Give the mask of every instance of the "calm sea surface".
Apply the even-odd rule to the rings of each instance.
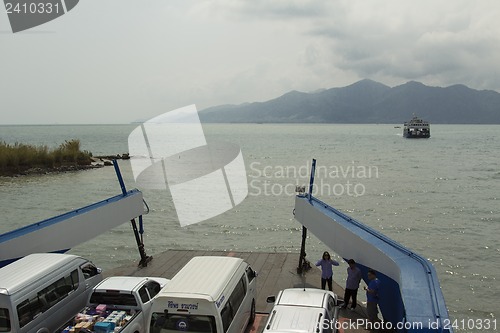
[[[308,183],[310,159],[316,158],[319,167],[317,175],[318,197],[428,258],[435,265],[452,319],[496,319],[500,317],[500,248],[499,241],[500,219],[500,126],[462,125],[432,125],[432,138],[427,140],[410,140],[402,138],[401,131],[392,125],[311,125],[205,124],[204,129],[208,141],[226,141],[240,145],[245,160],[250,195],[233,210],[201,223],[181,228],[177,220],[170,194],[141,188],[152,211],[145,218],[145,245],[149,255],[169,249],[205,249],[251,251],[298,251],[300,244],[300,225],[292,217],[294,185]],[[70,173],[0,179],[0,205],[2,214],[1,233],[119,194],[120,190],[112,166],[100,169]],[[0,141],[39,144],[54,146],[73,138],[81,139],[82,147],[95,155],[127,152],[127,137],[136,125],[94,125],[76,126],[63,125],[59,126],[0,126]],[[105,269],[113,267],[139,258],[130,224],[125,224],[75,248],[71,252],[88,257]],[[307,246],[308,259],[315,260],[326,249],[316,238],[310,237]],[[135,187],[130,165],[127,161],[120,161],[122,172],[129,188]],[[343,284],[345,267],[337,268],[335,279]]]

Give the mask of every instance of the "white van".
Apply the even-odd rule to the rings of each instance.
[[[51,333],[55,331],[69,320],[80,310],[84,307],[94,286],[102,280],[101,271],[86,259],[73,255],[49,253],[41,253],[26,256],[0,269],[0,332],[25,333]]]
[[[339,301],[333,292],[319,289],[309,288],[291,288],[280,291],[277,298],[273,296],[268,297],[267,303],[275,303],[264,329],[263,333],[282,333],[291,332],[328,333],[337,332],[339,326],[338,319],[339,307],[344,303]]]
[[[160,292],[155,298],[152,308],[150,322],[150,333],[176,333],[180,332],[227,333],[240,333],[244,332],[248,324],[253,322],[255,318],[256,273],[252,269],[243,259],[231,257],[214,257],[207,256],[192,258],[172,279]]]

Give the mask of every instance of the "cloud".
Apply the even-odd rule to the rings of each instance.
[[[191,0],[153,1],[146,6],[131,1],[109,0],[105,3],[90,0],[83,3],[62,18],[38,29],[54,32],[50,34],[0,34],[2,49],[0,66],[3,109],[8,111],[4,123],[30,122],[124,122],[151,117],[169,110],[195,103],[199,109],[221,104],[261,101],[273,98],[292,90],[307,91],[348,85],[365,77],[390,85],[397,85],[412,80],[438,86],[461,83],[474,88],[500,90],[500,75],[497,63],[500,58],[500,2],[488,0],[477,1],[453,0],[430,1],[386,0],[349,1],[345,0]]]
[[[194,8],[194,12],[201,13],[212,16],[215,15],[220,15],[231,18],[253,20],[269,19],[273,20],[280,19],[289,19],[319,17],[323,16],[327,14],[327,8],[330,2],[328,1],[302,0],[275,0],[271,1],[263,0],[254,0],[250,1],[242,0],[206,0],[204,1],[199,1]]]
[[[324,39],[330,47],[331,57],[337,60],[336,65],[341,69],[357,72],[360,77],[368,77],[384,79],[390,78],[398,80],[425,80],[431,78],[444,84],[457,83],[452,81],[466,76],[463,72],[468,72],[469,79],[465,83],[478,83],[477,76],[488,75],[486,70],[492,70],[491,76],[499,76],[492,55],[497,59],[500,55],[499,44],[500,29],[496,19],[500,13],[498,4],[490,2],[491,6],[485,6],[484,2],[454,1],[429,2],[389,1],[379,2],[366,1],[346,4],[340,8],[341,15],[335,15],[331,23],[326,23],[318,29],[313,28],[310,34]],[[481,69],[476,73],[475,68]],[[497,84],[494,89],[500,88]]]
[[[500,15],[500,3],[493,1],[472,2],[463,0],[443,1],[374,0],[360,1],[303,0],[287,1],[272,1],[216,0],[202,3],[205,13],[216,14],[236,20],[257,21],[285,29],[290,29],[308,39],[298,63],[316,73],[320,67],[323,73],[343,72],[346,76],[377,79],[389,83],[399,83],[409,80],[420,80],[443,85],[458,83],[465,83],[477,88],[487,88],[500,90],[499,74],[496,63],[500,56],[500,25],[497,19]]]

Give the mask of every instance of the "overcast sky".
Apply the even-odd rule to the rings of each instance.
[[[120,0],[82,0],[72,11],[55,20],[24,32],[12,34],[6,12],[0,10],[0,124],[126,123],[137,120],[144,120],[185,105],[196,104],[199,110],[214,105],[268,100],[292,90],[308,92],[323,88],[346,86],[366,77],[394,87],[414,79],[428,85],[443,86],[461,83],[473,88],[500,91],[500,0],[393,1],[275,0],[154,0],[142,1]]]

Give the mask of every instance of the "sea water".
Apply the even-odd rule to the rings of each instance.
[[[203,124],[207,142],[226,141],[240,146],[245,162],[249,188],[249,196],[233,209],[206,221],[185,227],[180,227],[170,194],[166,191],[141,189],[151,210],[145,217],[145,245],[147,253],[153,255],[169,249],[197,249],[235,251],[299,252],[302,227],[293,218],[295,186],[308,184],[311,160],[317,159],[316,195],[322,200],[383,233],[430,260],[436,268],[452,320],[485,319],[496,320],[500,315],[498,300],[500,296],[500,249],[498,232],[500,227],[500,125],[432,125],[430,139],[404,139],[400,128],[393,125],[243,124]],[[0,205],[2,213],[1,233],[119,194],[120,190],[113,167],[67,173],[0,178]],[[55,125],[51,126],[0,126],[0,141],[47,145],[53,147],[67,140],[79,139],[83,148],[97,155],[121,154],[128,151],[127,138],[136,125]],[[70,252],[89,258],[105,269],[140,259],[129,222],[75,248]],[[327,248],[311,234],[305,247],[309,260],[316,261]],[[136,187],[129,161],[122,160],[120,165],[128,188]],[[347,264],[335,269],[335,280],[343,285]],[[475,326],[461,331],[486,331]],[[213,193],[213,200],[217,200],[218,193]]]

